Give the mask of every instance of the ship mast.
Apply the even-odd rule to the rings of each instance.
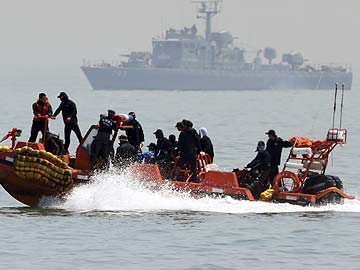
[[[197,12],[200,14],[204,14],[204,16],[200,15],[197,15],[197,18],[205,19],[206,21],[206,36],[205,34],[206,40],[210,40],[211,28],[211,23],[212,17],[219,13],[220,11],[220,7],[219,3],[223,1],[221,0],[199,0],[197,1],[191,1],[194,3],[198,3],[199,5],[199,9],[198,7]]]

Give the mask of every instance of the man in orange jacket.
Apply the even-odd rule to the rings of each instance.
[[[32,125],[31,130],[31,135],[29,139],[29,142],[35,142],[39,131],[42,132],[44,138],[44,133],[45,127],[46,125],[46,131],[48,132],[47,120],[47,116],[49,117],[53,115],[52,107],[51,106],[45,93],[40,93],[39,96],[38,100],[34,103],[33,102],[32,108],[34,116]]]

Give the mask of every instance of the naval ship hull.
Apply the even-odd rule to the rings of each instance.
[[[213,71],[209,70],[205,71],[181,69],[171,69],[146,67],[142,68],[114,67],[104,67],[82,66],[82,69],[94,90],[255,90],[278,89],[334,89],[335,83],[345,84],[345,89],[351,89],[352,83],[352,72],[328,72],[316,71],[312,72],[304,71],[243,71],[239,72],[221,71]]]

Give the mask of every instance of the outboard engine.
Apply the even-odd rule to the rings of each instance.
[[[55,155],[61,155],[66,154],[66,151],[63,142],[64,141],[60,139],[58,135],[48,132],[47,131],[46,136],[45,150]]]
[[[316,194],[326,189],[331,187],[335,187],[341,190],[343,189],[343,185],[341,180],[336,176],[328,175],[314,174],[307,178],[304,184],[304,188],[303,188],[302,192],[306,194]]]

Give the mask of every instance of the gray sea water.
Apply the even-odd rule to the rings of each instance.
[[[359,232],[360,200],[359,177],[360,173],[359,80],[355,71],[353,90],[345,92],[342,127],[348,128],[348,144],[335,149],[329,163],[328,173],[339,176],[344,182],[345,191],[356,196],[357,200],[345,201],[344,205],[331,205],[320,207],[303,207],[286,204],[274,204],[259,202],[237,201],[228,198],[218,199],[194,199],[184,194],[169,192],[154,193],[142,187],[137,181],[117,172],[97,176],[93,184],[75,189],[65,201],[51,204],[39,209],[32,209],[21,204],[7,194],[4,189],[0,188],[0,269],[230,269],[360,269],[360,239]],[[184,118],[192,120],[196,128],[206,127],[215,147],[215,162],[223,171],[245,166],[255,155],[255,147],[258,140],[267,140],[265,133],[270,128],[275,129],[280,137],[287,139],[293,136],[301,136],[313,139],[323,139],[332,124],[334,91],[288,91],[284,90],[256,91],[93,91],[80,72],[64,81],[20,78],[0,85],[2,105],[0,109],[0,132],[5,135],[13,127],[22,128],[22,140],[28,140],[32,118],[31,105],[36,99],[39,92],[46,92],[55,110],[59,103],[56,95],[64,89],[77,104],[80,128],[84,134],[90,125],[96,123],[100,114],[111,108],[118,113],[135,112],[144,129],[146,138],[145,145],[156,140],[152,132],[161,127],[166,135],[176,134],[175,123]],[[50,130],[63,136],[63,122],[59,118],[50,123]],[[76,146],[76,139],[73,135],[71,147],[73,154]],[[340,99],[335,123],[339,126]],[[286,149],[283,153],[283,161],[288,153]]]

